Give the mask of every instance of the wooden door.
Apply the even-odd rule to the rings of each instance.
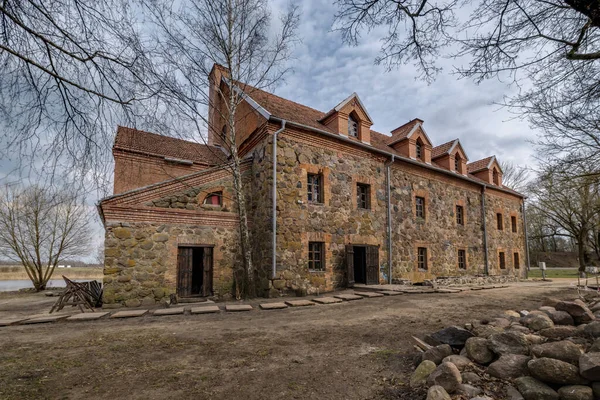
[[[379,284],[379,246],[366,246],[366,284]]]
[[[353,287],[355,283],[354,272],[354,250],[353,245],[347,243],[346,248],[346,257],[347,271],[348,287]]]
[[[193,263],[193,249],[189,247],[178,247],[178,277],[177,294],[181,297],[190,296],[191,294],[192,283]]]
[[[211,296],[213,293],[213,247],[205,247],[203,250],[203,296]]]

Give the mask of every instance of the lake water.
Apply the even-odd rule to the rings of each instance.
[[[0,280],[0,291],[16,291],[20,289],[27,288],[33,288],[33,283],[29,280]],[[48,283],[47,287],[65,287],[65,283],[63,279],[51,279]],[[85,280],[74,280],[77,281],[88,281],[84,279]]]

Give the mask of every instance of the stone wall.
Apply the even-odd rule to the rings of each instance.
[[[177,285],[177,248],[181,245],[213,245],[213,291],[216,298],[223,299],[230,298],[233,290],[233,265],[239,262],[238,243],[238,233],[236,229],[218,227],[192,226],[180,224],[126,223],[111,223],[106,225],[104,284],[104,307],[111,308],[125,306],[131,307],[154,304],[168,298],[170,294],[175,293]]]

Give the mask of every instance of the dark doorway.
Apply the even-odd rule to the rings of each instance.
[[[212,295],[212,271],[213,267],[212,259],[213,247],[196,246],[192,247],[178,247],[178,280],[177,293],[180,297],[201,296],[208,296]]]
[[[354,253],[353,257],[354,271],[354,279],[356,283],[360,283],[365,284],[367,283],[366,278],[366,247],[362,246],[353,246]]]

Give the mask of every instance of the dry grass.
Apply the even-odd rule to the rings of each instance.
[[[55,268],[53,276],[54,279],[60,279],[62,275],[64,275],[71,279],[102,279],[103,275],[103,267],[74,267],[72,268]],[[0,266],[0,281],[5,280],[25,280],[29,279],[24,267],[15,265],[13,266]]]

